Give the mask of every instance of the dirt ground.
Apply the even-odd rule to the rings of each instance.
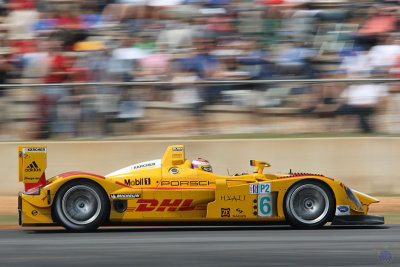
[[[370,206],[369,213],[374,214],[389,214],[400,213],[400,197],[389,197],[387,196],[383,197],[377,196],[377,197],[380,201],[380,203],[373,204]]]
[[[17,209],[18,203],[18,197],[16,196],[0,196],[0,204],[1,202],[0,209],[0,215],[9,215],[16,214],[18,213]]]
[[[381,202],[370,206],[370,214],[387,214],[400,213],[400,197],[377,197]],[[17,196],[0,196],[0,215],[10,215],[17,214]]]

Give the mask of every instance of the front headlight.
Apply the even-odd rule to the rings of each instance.
[[[361,203],[359,199],[358,198],[350,188],[345,186],[345,191],[349,199],[356,205],[359,210],[363,211],[363,208]]]

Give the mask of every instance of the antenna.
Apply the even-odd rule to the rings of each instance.
[[[230,176],[229,169],[227,169],[228,176]]]

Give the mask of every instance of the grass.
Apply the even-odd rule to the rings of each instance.
[[[397,214],[380,214],[384,216],[385,220],[385,224],[399,224],[400,222],[400,214],[396,213]]]
[[[0,215],[0,225],[18,225],[18,215]]]

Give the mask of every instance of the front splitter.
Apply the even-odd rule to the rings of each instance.
[[[332,225],[380,225],[384,224],[384,218],[383,216],[373,215],[347,215],[343,216],[335,216],[335,217],[332,222]]]

